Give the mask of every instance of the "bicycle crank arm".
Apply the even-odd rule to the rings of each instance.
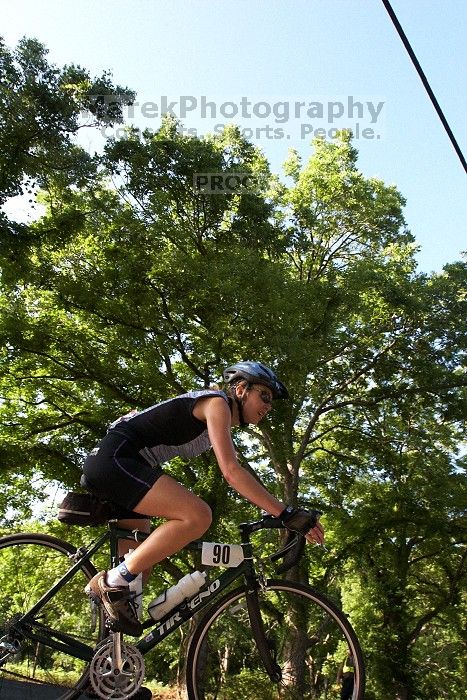
[[[100,698],[107,700],[114,698],[122,699],[134,695],[140,688],[144,677],[145,671],[144,659],[137,648],[122,642],[121,633],[115,633],[98,646],[89,668],[89,675],[92,688]]]

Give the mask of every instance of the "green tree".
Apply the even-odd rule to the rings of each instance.
[[[93,79],[81,66],[70,65],[60,69],[48,62],[46,48],[36,40],[23,38],[15,49],[10,50],[0,37],[0,229],[1,277],[4,293],[13,293],[23,267],[27,268],[35,231],[30,226],[8,217],[1,207],[15,197],[21,196],[34,210],[37,187],[48,189],[55,182],[61,182],[63,188],[82,187],[96,176],[97,161],[77,145],[75,136],[81,128],[122,122],[124,105],[133,103],[134,93],[125,88],[113,85],[109,72]],[[16,464],[2,494],[3,512],[27,508],[28,499],[42,490],[43,484],[39,477],[32,479],[22,471],[21,459],[15,458]],[[73,225],[71,220],[62,221],[62,231],[68,230]],[[8,446],[14,451],[18,445],[14,436]],[[12,347],[3,347],[4,357],[8,357]]]
[[[271,174],[263,154],[242,138],[236,127],[202,140],[181,135],[178,123],[166,118],[156,135],[129,129],[125,138],[109,142],[91,177],[74,183],[51,170],[41,197],[46,210],[21,238],[5,232],[15,263],[4,253],[0,328],[2,352],[0,459],[9,481],[38,474],[70,486],[77,481],[82,458],[116,416],[134,407],[142,408],[185,389],[206,386],[219,379],[222,367],[236,358],[257,358],[274,366],[290,388],[293,400],[278,407],[259,428],[235,434],[240,456],[275,493],[289,503],[306,501],[326,511],[329,553],[307,550],[308,566],[298,574],[343,599],[368,648],[371,689],[380,696],[418,698],[433,685],[433,663],[422,682],[419,663],[428,639],[443,619],[456,618],[461,581],[459,483],[454,457],[465,419],[465,265],[457,263],[433,278],[416,274],[412,238],[403,221],[403,199],[396,189],[359,173],[350,135],[343,132],[334,143],[316,140],[311,158],[304,166],[293,152],[285,165],[286,185]],[[236,521],[256,512],[229,491],[210,456],[189,463],[177,459],[170,467],[174,475],[195,488],[213,506],[216,527],[227,537]],[[193,188],[193,175],[200,172],[251,173],[259,187],[213,197]],[[443,672],[454,689],[459,676],[449,671],[443,656]],[[428,585],[434,572],[444,572],[438,587]],[[456,626],[449,638],[457,650],[460,639]]]
[[[282,194],[283,220],[297,245],[287,249],[300,280],[320,279],[333,286],[338,310],[305,374],[302,412],[295,420],[295,455],[287,476],[293,494],[297,488],[320,495],[332,515],[330,541],[337,565],[345,561],[339,580],[358,570],[358,591],[353,586],[353,576],[334,594],[344,596],[346,610],[350,611],[368,652],[370,686],[379,698],[429,698],[433,688],[433,662],[422,662],[427,637],[436,636],[444,611],[460,616],[460,595],[465,585],[465,561],[459,550],[466,536],[462,521],[463,491],[456,454],[465,434],[466,401],[465,356],[465,307],[466,265],[459,263],[430,278],[415,274],[409,234],[401,234],[400,200],[395,190],[364,180],[354,168],[354,154],[345,138],[337,148],[318,141],[316,154],[303,169],[294,153],[285,166],[295,185]],[[318,560],[312,568],[332,592],[337,569]],[[462,696],[462,674],[453,682],[449,663],[439,672],[454,698]],[[458,623],[450,639],[457,650],[461,644]],[[428,584],[435,570],[439,579]]]
[[[23,38],[15,49],[10,50],[0,36],[0,206],[13,196],[28,195],[30,204],[34,202],[34,190],[37,185],[47,187],[51,176],[62,179],[63,186],[82,186],[95,175],[95,160],[76,144],[74,137],[80,128],[119,123],[123,120],[123,106],[133,102],[134,93],[120,86],[113,86],[109,72],[92,79],[86,70],[77,65],[64,66],[61,70],[47,61],[47,49],[38,40]],[[28,228],[8,219],[3,211],[0,215],[0,228],[2,247],[8,245],[10,236],[27,236]]]

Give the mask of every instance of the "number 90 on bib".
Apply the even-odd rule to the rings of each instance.
[[[244,555],[242,546],[237,544],[214,543],[208,542],[203,542],[202,549],[202,564],[207,566],[236,567],[244,560]]]

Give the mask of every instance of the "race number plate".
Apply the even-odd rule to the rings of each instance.
[[[202,564],[209,566],[237,567],[244,559],[244,556],[242,546],[237,544],[229,544],[219,543],[203,542],[202,551]]]

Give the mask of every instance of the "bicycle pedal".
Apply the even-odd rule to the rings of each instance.
[[[118,621],[114,620],[107,616],[107,613],[105,616],[105,624],[108,629],[113,633],[118,633],[123,634],[122,629],[121,631],[121,626]]]

